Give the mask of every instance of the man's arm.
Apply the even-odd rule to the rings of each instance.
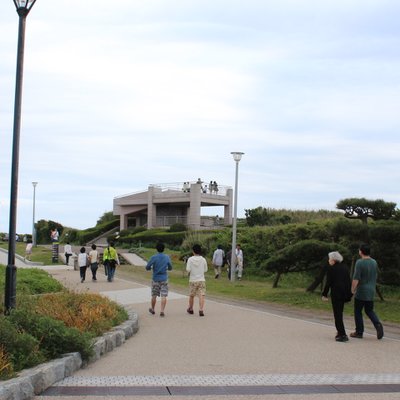
[[[190,258],[189,258],[186,263],[186,271],[190,273],[191,271],[191,263]]]
[[[354,294],[355,294],[357,287],[359,283],[359,280],[355,279],[353,279],[352,282],[351,292]]]
[[[151,268],[153,263],[153,255],[148,262],[146,266],[146,270],[148,271],[152,269]]]

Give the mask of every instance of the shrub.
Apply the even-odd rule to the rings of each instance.
[[[164,230],[155,229],[153,230],[148,230],[131,235],[125,236],[118,239],[118,244],[127,244],[130,246],[137,246],[141,245],[145,247],[149,247],[154,248],[158,242],[162,242],[166,244],[170,249],[179,247],[184,239],[186,232],[168,232]]]
[[[40,350],[39,347],[39,340],[37,339],[29,333],[15,325],[9,317],[2,316],[0,319],[0,344],[8,356],[7,357],[12,363],[12,370],[18,371],[25,368],[29,368],[46,360],[46,358]]]
[[[81,332],[76,328],[68,327],[61,321],[56,320],[44,315],[40,315],[28,309],[17,309],[12,311],[9,317],[11,321],[20,332],[29,332],[40,344],[40,348],[47,360],[48,359],[57,358],[66,353],[77,351],[81,353],[82,359],[86,360],[91,356],[93,352],[91,339],[92,335]]]
[[[181,223],[176,223],[172,225],[171,224],[169,231],[172,232],[183,232],[187,230],[187,226]]]
[[[53,292],[58,292],[64,290],[64,288],[61,283],[54,279],[49,279],[49,274],[45,271],[35,268],[27,270],[18,270],[17,288],[19,293],[22,292],[26,294],[39,294]]]
[[[74,293],[71,297],[71,293],[49,294],[39,297],[35,307],[36,312],[56,319],[62,321],[68,327],[73,327],[82,332],[89,332],[94,336],[99,335],[105,331],[122,322],[128,318],[126,311],[117,304],[98,294],[82,293]]]
[[[80,352],[83,359],[88,359],[92,353],[92,338],[100,335],[128,318],[127,312],[119,305],[97,294],[77,293],[68,292],[54,279],[47,272],[36,269],[20,269],[17,284],[18,289],[17,308],[12,310],[9,316],[0,315],[0,379],[7,379],[12,377],[14,373],[26,368],[30,368],[43,362],[69,352]],[[4,279],[4,266],[0,266],[0,281]],[[0,287],[0,296],[5,294],[1,291],[5,284]],[[42,294],[47,290],[58,292]]]
[[[0,345],[0,380],[6,379],[14,375],[12,363],[10,360],[9,354],[6,351],[3,345]]]

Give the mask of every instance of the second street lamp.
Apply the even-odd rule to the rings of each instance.
[[[15,261],[16,239],[16,227],[17,205],[19,157],[20,129],[21,125],[21,114],[22,92],[23,70],[25,34],[26,17],[36,1],[37,0],[13,0],[19,17],[18,42],[16,76],[13,135],[11,178],[10,211],[9,222],[9,234],[8,263],[6,268],[5,285],[5,313],[8,314],[11,308],[15,308],[16,302],[16,270]]]
[[[238,169],[239,163],[244,153],[242,152],[231,152],[231,153],[236,164],[235,173],[235,179],[234,202],[234,214],[232,228],[232,236],[231,259],[230,278],[231,282],[235,282],[236,256],[236,246],[237,224],[237,208],[238,186]]]
[[[36,187],[38,183],[39,182],[32,182],[33,188],[33,210],[32,229],[32,244],[35,248],[36,244],[36,235],[35,218],[35,205],[36,191]]]

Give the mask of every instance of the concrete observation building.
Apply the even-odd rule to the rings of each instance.
[[[114,198],[113,203],[113,213],[120,216],[120,231],[133,227],[144,226],[148,228],[167,227],[179,222],[190,228],[199,230],[232,224],[233,191],[231,187],[214,184],[205,186],[199,179],[196,183],[191,182],[164,184],[151,184],[146,191],[132,193]],[[223,207],[223,217],[205,217],[201,215],[201,207],[219,207]]]

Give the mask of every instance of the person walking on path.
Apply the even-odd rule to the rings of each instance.
[[[241,280],[243,272],[243,252],[240,244],[237,244],[235,252],[236,258],[236,269],[235,267],[234,272],[235,274],[235,270],[237,270],[238,276],[238,280]]]
[[[66,265],[69,265],[69,259],[71,255],[72,257],[72,248],[69,242],[66,242],[68,243],[64,245],[64,253],[66,260]]]
[[[215,275],[215,279],[218,279],[221,274],[221,270],[224,262],[225,255],[224,250],[223,250],[221,245],[218,245],[216,250],[215,250],[213,254],[212,263],[214,267]]]
[[[97,281],[96,272],[97,274],[99,256],[96,245],[92,243],[91,250],[89,253],[89,261],[92,274],[92,279],[93,281]]]
[[[322,295],[322,301],[328,301],[328,292],[330,291],[332,306],[337,333],[334,339],[339,342],[346,342],[349,340],[344,326],[343,317],[344,304],[351,300],[352,295],[351,292],[351,283],[349,270],[347,266],[343,261],[343,257],[339,252],[335,251],[328,254],[328,260],[329,266],[327,274],[327,280]]]
[[[85,247],[81,247],[80,252],[78,256],[78,266],[79,264],[81,282],[82,284],[85,280],[86,276],[86,272],[88,261],[88,254],[87,256]]]
[[[193,255],[188,260],[186,266],[186,270],[189,274],[189,306],[187,310],[188,314],[193,314],[194,299],[197,295],[199,298],[199,316],[204,317],[204,309],[206,289],[205,276],[205,272],[207,272],[208,268],[206,259],[201,255],[202,251],[200,244],[195,244],[192,249]]]
[[[172,264],[169,256],[163,253],[165,248],[164,243],[158,243],[156,246],[157,254],[153,255],[148,262],[146,266],[146,270],[150,271],[151,270],[153,271],[152,275],[151,298],[151,307],[149,308],[149,312],[154,315],[155,313],[155,308],[157,300],[157,297],[161,297],[161,302],[160,317],[164,317],[168,294],[168,271],[172,270]]]
[[[33,246],[32,240],[28,240],[27,243],[25,250],[25,256],[24,261],[26,260],[30,261],[31,259],[32,252]]]
[[[103,264],[104,264],[108,282],[112,282],[114,280],[115,272],[117,265],[120,265],[118,255],[113,242],[110,242],[107,248],[104,250],[103,255]]]
[[[355,294],[354,305],[355,332],[351,333],[350,336],[354,338],[363,338],[364,325],[362,312],[365,308],[365,312],[375,327],[377,334],[377,339],[381,339],[384,335],[383,327],[378,317],[373,310],[374,306],[374,301],[376,286],[378,267],[376,260],[370,256],[370,246],[366,244],[362,244],[359,249],[359,254],[361,258],[356,261],[354,274],[352,284],[352,293]]]

